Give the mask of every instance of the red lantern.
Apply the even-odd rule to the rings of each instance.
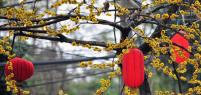
[[[175,61],[176,63],[180,63],[186,61],[190,56],[190,54],[185,50],[186,49],[188,49],[189,45],[189,44],[188,40],[183,37],[183,36],[181,35],[186,33],[183,31],[178,31],[182,34],[176,33],[171,39],[171,41],[175,44],[179,45],[180,47],[179,47],[175,45],[173,49],[173,53],[170,55],[173,57],[175,57]],[[182,49],[181,47],[183,47],[184,48],[186,48],[184,49]]]
[[[13,70],[8,69],[8,64],[5,65],[5,72],[6,76],[10,74],[10,73],[14,73],[14,77],[13,79],[19,82],[21,82],[29,78],[33,75],[34,71],[34,67],[32,63],[32,62],[26,60],[18,57],[14,58],[9,61],[12,63]]]
[[[130,49],[129,52],[123,55],[122,66],[122,70],[123,80],[126,86],[134,88],[136,88],[142,85],[142,84],[144,80],[144,57],[142,52],[138,49]]]

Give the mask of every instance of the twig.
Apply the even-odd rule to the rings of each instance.
[[[3,6],[0,7],[1,8],[14,7],[22,5],[20,3],[16,3],[18,4],[15,4]],[[33,1],[29,1],[22,4],[26,4],[34,3],[36,1],[34,0]],[[43,1],[41,0],[36,0],[39,1]]]
[[[10,53],[13,54],[14,47],[15,41],[16,36],[15,33],[14,33],[11,45],[12,48]]]
[[[124,90],[125,84],[123,84],[123,86],[121,90],[120,95],[122,95]]]
[[[82,17],[86,17],[82,15],[72,15],[68,14],[70,15],[61,15],[53,17],[43,19],[31,20],[34,21],[38,21],[45,20],[56,19],[51,21],[50,21],[44,24],[31,26],[23,26],[9,27],[0,27],[0,30],[20,30],[32,28],[37,28],[49,25],[54,24],[58,22],[70,19],[72,17],[77,17],[77,16],[81,18]],[[101,19],[97,19],[98,21],[97,25],[98,24],[109,25],[113,27],[115,27],[120,30],[123,30],[123,27],[117,24],[116,23]],[[16,21],[19,19],[13,18],[9,19],[12,20],[16,20]],[[3,18],[7,18],[5,17],[0,17]]]
[[[60,34],[61,35],[57,35],[60,37],[54,37],[44,36],[34,35],[30,35],[22,33],[16,33],[16,36],[22,36],[36,38],[40,39],[44,39],[52,41],[66,42],[69,43],[76,42],[82,44],[88,44],[98,46],[107,47],[107,44],[104,42],[91,41],[87,41],[72,39],[68,38]]]
[[[179,92],[182,93],[182,90],[181,81],[179,77],[179,74],[177,73],[175,63],[173,62],[172,64],[174,71],[175,74],[178,80],[177,79],[179,90]]]

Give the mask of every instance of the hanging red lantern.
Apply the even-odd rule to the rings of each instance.
[[[34,71],[34,67],[32,63],[32,62],[26,60],[18,57],[16,57],[10,60],[10,61],[12,65],[13,69],[13,70],[8,69],[8,64],[5,65],[5,75],[7,76],[11,73],[15,74],[14,75],[14,78],[13,79],[19,82],[21,82],[29,78],[33,75]]]
[[[142,85],[142,84],[144,80],[144,58],[143,54],[140,50],[135,48],[136,49],[130,49],[129,52],[123,55],[122,66],[122,70],[123,80],[126,86],[134,88],[136,88]]]
[[[175,58],[175,62],[177,63],[181,63],[187,60],[190,56],[190,55],[187,50],[189,46],[189,44],[188,40],[183,37],[183,36],[181,35],[186,33],[183,31],[179,31],[179,33],[177,33],[171,38],[171,42],[172,40],[173,44],[176,44],[173,49],[173,53],[170,55]],[[184,47],[186,49],[183,49]],[[181,47],[179,47],[180,45]],[[183,48],[181,48],[182,46]]]

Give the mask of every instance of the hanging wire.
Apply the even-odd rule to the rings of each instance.
[[[177,79],[178,84],[179,92],[182,93],[182,89],[181,80],[180,80],[178,72],[176,70],[175,61],[174,63],[173,61],[172,66],[174,70],[174,72],[178,80]],[[176,21],[177,24],[179,24],[178,19]],[[180,6],[179,9],[180,11]],[[184,18],[184,20],[185,20],[185,19]],[[184,22],[183,23],[184,25]]]
[[[114,55],[109,55],[111,56],[97,57],[83,58],[78,59],[66,60],[61,60],[47,61],[37,61],[32,63],[36,66],[39,66],[50,65],[55,64],[64,64],[68,65],[69,64],[73,64],[77,62],[85,61],[96,60],[109,59],[114,57]],[[5,63],[1,64],[0,63],[0,67],[5,65]]]
[[[75,79],[89,77],[90,76],[101,75],[102,74],[112,72],[110,71],[104,71],[106,72],[101,72],[87,75],[78,76],[71,78],[70,78],[59,80],[52,81],[41,83],[36,84],[25,86],[25,88],[29,87],[28,88],[44,85],[46,85],[58,83],[66,81],[70,81]]]
[[[36,5],[36,4],[38,0],[34,0],[36,1],[33,1],[33,13],[35,11]]]
[[[115,3],[116,5],[116,0],[113,0],[114,4],[114,23],[116,23],[116,13],[117,15],[116,8],[117,10]],[[115,45],[117,42],[116,33],[116,29],[117,28],[113,27],[114,39]],[[116,52],[114,58],[113,56],[112,62],[114,62],[114,59],[117,54]],[[114,66],[113,69],[112,71],[114,71]],[[120,80],[119,83],[120,85]],[[112,88],[112,87],[111,86],[111,88]]]
[[[115,8],[114,15],[114,23],[116,23],[116,14],[117,14],[116,10],[116,6],[115,3],[116,5],[116,0],[114,0],[114,10]],[[115,43],[117,43],[116,34],[116,29],[117,28],[113,27],[114,37]]]
[[[116,0],[113,0],[114,4],[114,23],[116,23],[116,21],[117,15],[116,17],[117,12],[116,9],[117,11],[116,4],[117,3]],[[113,27],[114,39],[116,45],[117,42],[116,33],[116,29],[117,28]],[[120,94],[121,86],[121,76],[119,76],[119,92]],[[115,53],[115,57],[117,54],[118,53]],[[114,63],[114,59],[113,57],[113,61]],[[113,70],[114,72],[114,68],[113,66]]]
[[[179,92],[182,93],[182,87],[181,80],[180,80],[178,72],[176,70],[175,62],[173,62],[172,65],[174,69],[174,73],[175,73],[178,80],[177,83],[178,81]]]
[[[116,23],[116,6],[115,3],[116,5],[116,0],[113,0],[114,4],[114,23]],[[116,34],[116,29],[117,28],[113,27],[114,39],[115,45],[117,43]],[[114,58],[115,58],[117,54],[116,52],[112,60],[112,64],[114,62]],[[104,7],[108,7],[105,9],[105,11],[108,10],[109,6],[108,4],[107,6]],[[112,67],[112,72],[114,72],[114,67]],[[109,5],[109,1],[108,0],[104,1],[107,2]],[[110,90],[112,88],[110,85]],[[110,81],[112,80],[111,78]],[[103,94],[103,93],[102,92],[102,94]]]
[[[15,33],[14,33],[11,45],[12,48],[10,53],[13,54],[15,41],[16,36]]]
[[[54,78],[59,80],[59,79],[64,79],[65,78],[66,75],[67,77],[68,78],[70,78],[71,77],[85,75],[86,76],[91,74],[103,72],[112,72],[112,69],[101,70],[97,71],[89,70],[89,69],[82,72],[76,72],[77,70],[76,69],[78,68],[73,68],[73,69],[69,71],[64,70],[60,71],[62,70],[56,72],[67,72],[65,76],[64,74],[64,76],[64,78],[63,77],[63,76],[55,76]],[[46,76],[46,73],[50,74],[55,72],[53,70],[53,72],[49,71],[51,72],[41,73],[37,73],[42,75],[42,77]],[[34,79],[34,81],[40,82],[41,81],[41,76],[39,76],[40,79]],[[50,80],[49,77],[46,77],[46,81]]]
[[[124,90],[125,84],[123,84],[123,86],[121,90],[120,95],[122,95]]]
[[[70,55],[82,57],[86,58],[90,58],[89,57],[77,54],[74,54],[62,51],[58,51],[55,49],[51,49],[45,48],[34,46],[30,46],[28,47],[38,48],[36,49],[46,50],[52,52],[60,52],[64,54],[69,54]]]
[[[55,70],[61,70],[75,68],[79,68],[81,66],[78,65],[74,65],[76,66],[68,67],[69,66],[56,67],[53,66],[45,69],[37,69],[34,71],[39,72],[47,72]]]

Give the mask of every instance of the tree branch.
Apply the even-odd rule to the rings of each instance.
[[[70,43],[74,42],[82,44],[87,44],[97,46],[107,47],[107,44],[104,42],[91,41],[87,41],[72,39],[68,38],[61,34],[58,35],[58,37],[54,37],[44,36],[34,35],[30,35],[23,33],[16,33],[16,36],[22,36],[29,37],[33,38],[44,39],[52,41],[56,41]]]
[[[139,49],[141,49],[144,54],[147,54],[151,49],[151,47],[146,43],[142,43],[144,44],[140,45]],[[160,35],[160,31],[161,31],[163,27],[159,25],[155,30],[153,34],[152,34],[150,38],[154,38],[162,36]],[[171,6],[168,11],[168,14],[174,13],[178,10],[178,6],[176,5],[172,6]],[[171,19],[167,19],[163,21],[164,23],[165,24],[169,22],[170,20]]]
[[[17,3],[15,4],[3,6],[0,6],[0,8],[3,8],[14,7],[22,5],[19,3]],[[36,1],[44,1],[42,0],[32,0],[34,1],[29,1],[22,4],[30,4],[35,2]]]
[[[9,27],[0,27],[0,30],[23,30],[31,28],[38,28],[49,25],[54,24],[58,22],[70,19],[72,17],[77,17],[77,16],[81,18],[81,17],[85,17],[87,16],[79,15],[74,15],[68,14],[70,15],[61,15],[53,17],[46,18],[34,20],[31,21],[36,21],[47,20],[56,19],[51,21],[50,21],[46,23],[40,25],[28,26],[23,26]],[[98,23],[97,24],[109,25],[116,28],[120,30],[123,30],[123,27],[117,24],[116,23],[101,19],[97,19]],[[17,21],[19,20],[15,18],[14,18],[11,19]],[[6,17],[1,17],[4,18]]]

